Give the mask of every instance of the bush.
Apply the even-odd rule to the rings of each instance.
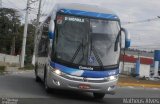
[[[28,65],[25,65],[24,69],[31,70],[35,69],[33,68],[35,67],[31,64],[26,64]]]
[[[34,68],[35,67],[31,64],[28,64],[26,65],[22,68],[18,68],[21,70],[33,70]]]
[[[3,73],[4,72],[6,67],[4,66],[0,66],[0,73]]]
[[[146,79],[145,75],[144,77],[140,77],[139,80],[146,80]]]

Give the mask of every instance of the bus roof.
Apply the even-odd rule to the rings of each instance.
[[[112,11],[106,8],[96,5],[81,4],[75,3],[67,3],[69,4],[65,3],[66,4],[62,3],[60,4],[56,4],[55,9],[54,7],[52,14],[53,12],[52,17],[55,18],[57,12],[59,12],[59,11],[67,14],[71,14],[83,16],[97,17],[100,18],[115,19],[119,19],[117,15]]]

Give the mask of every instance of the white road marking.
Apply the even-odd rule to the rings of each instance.
[[[132,86],[128,86],[128,87],[134,89],[132,88],[136,88]]]
[[[160,90],[160,88],[151,88],[154,90]]]

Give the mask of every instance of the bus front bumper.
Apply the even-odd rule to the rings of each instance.
[[[51,71],[48,73],[47,84],[48,82],[48,87],[55,89],[60,89],[75,90],[90,92],[104,93],[109,94],[113,94],[115,93],[116,85],[118,80],[118,76],[117,79],[110,81],[101,82],[97,81],[95,82],[91,82],[87,80],[78,80],[80,81],[74,80],[74,78],[71,79],[63,77],[63,76],[58,75]]]

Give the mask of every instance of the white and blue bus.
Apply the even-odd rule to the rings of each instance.
[[[54,9],[52,13],[46,20],[41,27],[38,38],[37,43],[37,48],[35,65],[35,69],[36,81],[41,80],[44,82],[45,88],[48,92],[50,88],[51,89],[60,89],[75,90],[80,91],[93,92],[94,97],[100,99],[104,97],[108,93],[114,93],[118,79],[119,73],[119,69],[120,57],[122,42],[121,35],[123,31],[125,35],[125,48],[128,48],[130,45],[130,39],[127,30],[121,27],[121,25],[119,17],[111,11],[104,8],[98,6],[94,6],[79,4],[59,4]]]

